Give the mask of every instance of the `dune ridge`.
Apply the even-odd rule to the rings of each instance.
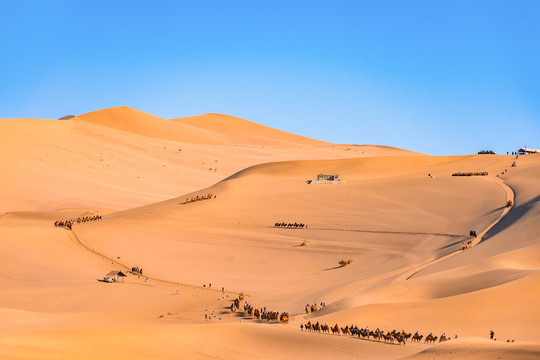
[[[540,212],[540,156],[469,155],[437,157],[384,146],[332,144],[273,129],[242,119],[216,114],[166,120],[125,106],[88,113],[64,120],[26,119],[0,119],[0,169],[5,176],[0,179],[0,271],[0,357],[10,359],[91,358],[138,359],[200,358],[367,359],[487,358],[523,359],[538,358],[540,340],[534,329],[540,320],[538,216]],[[408,342],[405,347],[351,336],[300,332],[306,321],[392,330],[449,335],[453,340],[434,345]],[[232,313],[229,306],[241,291],[254,307],[291,313],[288,325],[257,320],[240,309]],[[100,214],[103,220],[73,224],[72,230],[54,226],[54,221],[80,218]],[[319,174],[338,174],[343,184],[307,184]],[[126,272],[124,282],[107,283],[100,281],[111,270]],[[325,308],[306,314],[304,305],[325,302]],[[453,177],[454,172],[488,172],[487,176]],[[274,227],[275,222],[302,223],[304,227]],[[144,276],[128,272],[134,264],[144,269]],[[211,193],[211,198],[192,202],[186,200]],[[473,246],[463,251],[460,244],[472,240]],[[497,341],[488,340],[490,329],[495,330]],[[341,259],[352,259],[351,265],[339,266]],[[473,228],[479,235],[475,240],[468,237]]]

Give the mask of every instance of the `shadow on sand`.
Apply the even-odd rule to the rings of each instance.
[[[342,268],[343,268],[346,266],[338,265],[337,266],[325,269],[322,270],[324,271],[328,271],[337,269]]]
[[[482,243],[488,240],[494,236],[505,230],[509,227],[512,226],[519,220],[528,212],[540,203],[540,195],[520,205],[515,205],[511,208],[506,216],[497,224],[485,234],[480,243]]]

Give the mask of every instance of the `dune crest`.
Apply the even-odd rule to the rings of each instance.
[[[0,357],[22,359],[73,358],[188,359],[215,358],[352,359],[362,357],[375,359],[484,358],[528,359],[538,357],[540,340],[535,328],[540,321],[540,243],[538,235],[540,207],[540,155],[514,156],[487,155],[429,156],[387,146],[330,144],[218,113],[169,120],[123,106],[83,114],[64,121],[37,119],[0,119],[0,258]],[[439,344],[406,341],[406,346],[351,335],[300,331],[308,323],[364,327],[449,336],[453,340]],[[288,323],[258,319],[244,310],[250,307],[288,314]],[[309,182],[321,175],[339,175],[340,182]],[[103,280],[110,273],[120,281],[110,283]],[[461,172],[483,176],[451,176]],[[497,340],[488,340],[492,329]]]

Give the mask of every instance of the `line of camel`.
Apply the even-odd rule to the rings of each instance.
[[[267,311],[265,307],[259,309],[254,307],[245,300],[243,292],[241,292],[238,298],[234,300],[230,307],[231,312],[236,312],[240,307],[240,302],[244,299],[244,304],[243,308],[249,315],[253,316],[257,319],[265,320],[270,321],[280,321],[285,324],[288,323],[290,316],[288,312]]]
[[[198,195],[195,197],[190,198],[186,198],[185,204],[186,204],[199,201],[204,200],[215,198],[216,198],[216,195],[211,194],[213,193],[208,193],[210,194],[200,196]]]
[[[337,323],[332,328],[326,323],[321,325],[317,320],[317,323],[313,324],[308,320],[308,324],[300,324],[301,330],[305,329],[310,332],[317,332],[330,333],[340,335],[341,333],[345,335],[356,336],[360,338],[369,340],[371,338],[389,343],[394,343],[394,341],[405,345],[407,340],[411,339],[411,341],[421,342],[425,335],[419,335],[418,330],[414,335],[411,333],[407,333],[403,330],[399,332],[395,330],[391,332],[387,331],[386,335],[383,330],[376,329],[375,331],[371,331],[367,328],[359,328],[355,325],[347,326],[345,328],[339,327]],[[425,337],[424,343],[435,343],[439,338],[439,342],[450,340],[444,333],[439,337],[435,336],[431,333]]]
[[[274,227],[291,228],[302,228],[307,227],[308,226],[302,223],[298,223],[294,222],[295,223],[280,222],[276,222],[274,225]]]
[[[93,221],[101,220],[103,216],[99,215],[93,215],[95,216],[80,217],[76,219],[64,220],[63,221],[59,220],[55,221],[54,224],[55,227],[62,227],[66,228],[70,230],[72,229],[73,224],[77,223],[78,224],[86,222]]]
[[[487,176],[488,174],[489,173],[485,171],[483,172],[461,172],[453,173],[452,176]]]

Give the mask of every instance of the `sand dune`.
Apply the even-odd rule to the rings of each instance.
[[[329,159],[411,153],[392,148],[372,146],[347,146],[328,144],[260,126],[262,134],[269,133],[263,144],[260,136],[246,138],[241,132],[235,137],[236,126],[240,128],[245,120],[237,121],[222,134],[221,129],[204,129],[175,121],[163,119],[131,108],[121,107],[101,110],[62,121],[35,119],[0,119],[0,169],[5,176],[0,179],[2,201],[0,211],[34,210],[45,211],[89,207],[124,209],[168,199],[209,186],[249,166],[267,162],[300,159]]]
[[[127,132],[145,136],[186,143],[222,144],[219,135],[214,132],[183,124],[165,119],[134,109],[127,107],[117,107],[92,112],[78,116],[82,120],[98,124]]]
[[[483,358],[538,359],[540,340],[535,330],[540,318],[538,217],[540,213],[540,156],[520,156],[514,169],[515,157],[486,155],[434,157],[383,146],[360,146],[331,144],[276,130],[237,118],[216,114],[168,120],[125,107],[102,110],[62,120],[0,119],[0,169],[4,175],[0,181],[0,272],[0,357],[8,359],[87,358],[135,359],[160,358],[365,358],[372,359]],[[308,321],[393,330],[460,336],[440,345],[409,343],[405,346],[335,335],[300,332],[299,325]],[[292,313],[288,324],[268,324],[254,319],[241,310],[232,314],[228,307],[241,290],[252,305]],[[128,275],[124,282],[110,284],[99,281],[111,270],[128,270],[134,263],[144,269],[144,276]],[[53,226],[54,221],[88,216],[101,213],[103,220],[72,225],[73,231]],[[307,184],[319,174],[339,174],[343,184]],[[471,249],[460,251],[472,228],[480,233],[491,228]],[[325,301],[328,306],[314,313],[305,314],[304,305]],[[488,171],[488,177],[456,177],[451,174],[458,172]],[[305,228],[274,228],[274,222],[303,223]],[[187,203],[186,199],[210,193],[213,198]],[[497,341],[487,340],[490,328],[496,331]],[[340,259],[352,259],[353,263],[341,268]],[[506,203],[511,196],[514,206],[508,210]]]
[[[203,115],[172,119],[174,121],[178,123],[187,125],[202,129],[213,131],[228,135],[228,138],[243,139],[242,141],[249,139],[251,144],[255,143],[266,144],[270,141],[281,142],[289,142],[299,144],[315,146],[328,146],[332,144],[278,130],[243,119],[231,116],[220,114],[205,114]]]

